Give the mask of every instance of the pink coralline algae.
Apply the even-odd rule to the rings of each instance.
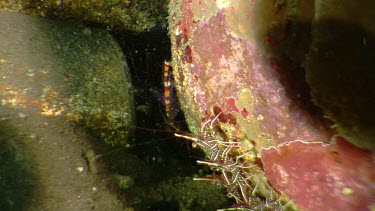
[[[358,149],[338,136],[334,144],[325,144],[318,142],[309,142],[295,141],[275,147],[265,148],[261,150],[261,159],[268,179],[274,188],[287,194],[301,210],[319,211],[322,210],[339,210],[343,211],[362,210],[367,210],[375,204],[375,164],[369,151]]]

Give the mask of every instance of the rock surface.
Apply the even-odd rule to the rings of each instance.
[[[363,166],[366,179],[355,184],[363,183],[369,189],[353,188],[360,202],[367,201],[366,208],[373,206],[373,202],[366,197],[374,191],[373,165],[366,165],[373,162],[374,126],[372,83],[373,58],[374,53],[373,40],[373,4],[366,1],[340,1],[340,8],[337,1],[227,1],[204,1],[173,0],[170,6],[170,31],[172,47],[174,79],[184,113],[191,131],[204,143],[196,142],[203,147],[213,163],[223,169],[238,170],[225,162],[229,160],[243,168],[243,159],[257,165],[258,159],[270,166],[274,161],[271,156],[263,156],[259,152],[270,146],[278,147],[289,146],[295,154],[291,155],[290,166],[297,163],[302,159],[310,160],[300,155],[294,142],[319,143],[312,153],[317,159],[330,155],[331,151],[326,149],[325,144],[333,148],[338,147],[333,142],[337,133],[356,146],[346,143],[347,148],[353,149],[340,151],[340,156],[350,159],[352,150],[364,156],[354,156]],[[344,187],[352,187],[351,180],[355,180],[357,176],[351,170],[351,165],[340,165],[338,172],[345,176],[333,178],[335,183],[342,183]],[[237,183],[243,196],[249,196],[262,183],[256,184],[245,183],[252,188],[245,189]],[[235,175],[228,173],[223,176],[229,192],[233,190]],[[325,23],[330,18],[349,22],[356,27],[343,28],[337,22]],[[336,168],[338,163],[323,161],[322,172],[331,172],[330,168]],[[330,196],[325,197],[321,192],[322,200],[315,201],[307,208],[319,207],[323,200],[328,203]],[[277,190],[284,192],[278,185],[281,178],[274,178],[270,175],[266,175]],[[304,200],[289,192],[291,200],[302,207]],[[351,195],[337,199],[349,207],[355,199],[345,200]],[[303,180],[304,168],[294,179],[299,182]],[[241,173],[253,175],[256,171],[249,167]],[[270,190],[259,196],[265,198],[271,198]],[[305,190],[304,186],[293,185],[289,188]],[[363,17],[354,15],[363,8]],[[316,180],[309,180],[317,186],[323,185]],[[355,147],[362,147],[373,151],[360,150]],[[276,169],[276,174],[284,174],[280,169]],[[356,16],[351,19],[346,13]],[[271,174],[270,170],[265,169],[267,174]]]
[[[305,66],[306,66],[307,81],[312,89],[312,95],[314,102],[322,108],[327,116],[335,123],[335,127],[340,135],[344,136],[347,140],[358,147],[375,151],[375,90],[373,86],[375,63],[375,25],[373,20],[375,19],[375,2],[362,0],[360,1],[350,1],[324,0],[316,4],[316,13],[312,27],[312,45],[308,53]],[[340,7],[336,7],[339,3]]]
[[[60,116],[81,123],[89,128],[110,143],[126,145],[126,140],[133,118],[133,96],[129,73],[121,51],[109,34],[105,31],[87,28],[77,28],[58,22],[53,22],[46,20],[19,15],[2,10],[2,18],[1,28],[3,37],[0,46],[0,65],[2,77],[0,83],[2,90],[1,95],[1,106],[18,109],[26,116],[31,113],[43,116]],[[19,21],[18,27],[14,27],[12,21]],[[25,27],[31,24],[35,27]]]
[[[261,150],[261,156],[264,169],[271,184],[278,190],[290,196],[301,210],[366,210],[375,205],[375,167],[372,157],[371,152],[356,148],[338,136],[334,144],[325,144],[318,142],[309,142],[295,141],[275,147],[265,148]]]
[[[123,210],[123,205],[112,192],[108,190],[105,178],[100,177],[95,173],[103,173],[103,168],[98,168],[96,157],[92,152],[89,136],[73,122],[82,123],[112,144],[126,144],[126,138],[133,118],[132,103],[132,88],[126,64],[123,59],[122,53],[110,35],[105,31],[87,28],[77,27],[59,22],[27,16],[22,14],[1,10],[0,15],[0,101],[2,139],[17,145],[21,149],[24,160],[32,175],[33,192],[30,198],[29,204],[21,209],[50,210]],[[0,208],[11,209],[21,205],[12,203],[14,199],[9,199],[6,203],[0,202]]]
[[[282,54],[281,50],[274,52],[269,51],[278,45],[272,36],[288,36],[285,31],[273,30],[278,27],[285,28],[288,23],[280,21],[275,23],[279,11],[272,5],[255,1],[251,4],[246,1],[229,2],[228,5],[213,1],[192,1],[173,1],[171,8],[171,32],[174,67],[175,82],[183,109],[190,125],[190,129],[195,133],[199,133],[201,123],[220,114],[218,122],[228,137],[234,137],[253,146],[258,150],[262,147],[275,145],[297,139],[309,141],[323,140],[329,142],[332,132],[326,126],[326,122],[317,108],[311,102],[308,88],[304,79],[304,73],[299,64],[288,58],[283,58],[277,54]],[[270,11],[269,23],[259,21],[266,11]],[[281,10],[285,13],[291,8],[281,5]]]
[[[111,30],[116,30],[138,32],[146,31],[156,27],[166,27],[166,13],[168,1],[166,0],[91,0],[69,1],[60,0],[54,1],[15,0],[9,1],[0,1],[0,9],[9,9],[35,15],[52,18],[52,17],[61,19],[66,21],[81,22],[99,25]]]

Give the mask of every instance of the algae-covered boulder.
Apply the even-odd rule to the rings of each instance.
[[[317,1],[315,15],[312,27],[312,44],[306,60],[306,67],[307,81],[311,89],[312,96],[315,103],[321,107],[325,113],[335,124],[337,131],[349,141],[358,147],[375,150],[375,89],[374,85],[375,77],[375,21],[375,2],[362,0],[360,1],[349,1],[326,0],[324,1]]]
[[[75,22],[94,23],[107,27],[109,29],[117,29],[136,32],[147,30],[157,26],[166,27],[166,13],[168,1],[166,0],[75,0],[71,1],[61,0],[46,0],[42,1],[26,0],[14,0],[10,1],[0,1],[0,8],[6,8],[14,10],[19,10],[28,14],[36,14],[41,16],[54,17],[65,20],[71,20]]]
[[[56,21],[52,21],[1,10],[0,15],[0,41],[0,71],[1,75],[0,84],[2,90],[0,94],[1,107],[16,110],[26,117],[30,115],[38,115],[42,117],[60,117],[81,123],[89,128],[108,143],[125,145],[133,117],[133,95],[129,72],[121,51],[114,40],[108,32],[102,30],[72,26]]]

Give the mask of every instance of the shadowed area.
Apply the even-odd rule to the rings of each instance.
[[[25,160],[23,152],[21,147],[16,144],[17,139],[21,137],[14,135],[18,133],[16,129],[10,126],[8,121],[3,117],[0,121],[0,184],[0,210],[24,210],[27,208],[33,192],[34,185],[34,177],[29,168]]]

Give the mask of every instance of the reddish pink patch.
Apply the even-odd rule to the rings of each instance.
[[[228,114],[223,113],[221,108],[218,106],[214,106],[214,110],[213,108],[214,114],[215,116],[219,115],[218,120],[223,123],[228,123],[234,125],[236,125],[236,118],[230,113],[226,113]]]
[[[194,80],[198,81],[198,77],[195,73],[193,76]]]
[[[186,23],[181,22],[178,24],[180,33],[177,35],[176,36],[176,45],[179,49],[182,46],[184,46],[188,40],[189,31],[187,27],[186,29]],[[188,63],[192,63],[192,50],[190,46],[189,45],[183,48],[183,62]]]
[[[236,104],[236,102],[234,98],[232,97],[228,97],[226,101],[227,101],[228,110],[231,111],[233,111],[239,113],[239,110]]]
[[[247,118],[249,114],[249,113],[246,108],[244,108],[241,110],[241,114],[246,120]]]
[[[229,97],[228,99],[227,97],[226,104],[227,102],[227,107],[228,111],[232,112],[232,111],[234,112],[241,113],[241,115],[245,118],[247,118],[249,114],[249,112],[244,108],[240,110],[239,109],[236,104],[236,102],[235,98],[231,97]]]
[[[178,27],[179,33],[176,37],[176,44],[178,48],[185,45],[190,39],[190,35],[193,25],[195,25],[193,18],[193,14],[191,10],[190,9],[190,5],[192,2],[191,0],[189,1],[183,1],[181,7],[182,14],[184,18],[178,23]],[[188,63],[192,63],[192,50],[190,46],[186,46],[183,50],[184,55],[183,56],[183,62]]]
[[[220,115],[218,114],[222,113],[222,109],[218,106],[214,106],[213,111],[215,116]]]
[[[301,210],[317,211],[324,210],[368,210],[370,205],[375,203],[375,164],[369,151],[359,149],[348,143],[342,138],[337,138],[335,144],[328,145],[316,142],[309,142],[295,141],[275,147],[266,148],[261,149],[261,159],[268,179],[274,188],[288,195]],[[344,194],[345,190],[353,192]]]
[[[253,146],[256,147],[256,142],[253,140],[250,141]]]
[[[269,35],[267,35],[266,38],[266,43],[271,46],[275,43],[274,42],[273,36]]]
[[[236,125],[236,119],[233,115],[229,113],[230,114],[225,114],[223,117],[223,121],[226,123],[233,124],[231,125]]]
[[[187,46],[184,51],[183,62],[186,63],[192,63],[192,51],[190,46]]]
[[[131,2],[125,2],[119,5],[121,5],[121,6],[127,9],[131,8],[132,6]]]

